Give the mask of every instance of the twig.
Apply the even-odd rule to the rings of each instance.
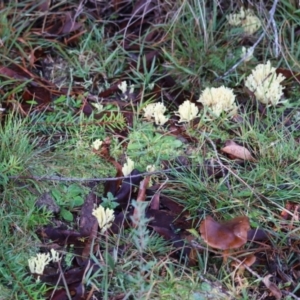
[[[166,173],[170,173],[175,170],[179,170],[180,169],[188,167],[186,166],[180,166],[168,169],[151,172],[146,172],[135,175],[116,177],[93,178],[84,178],[72,177],[50,176],[10,176],[7,178],[12,179],[31,179],[39,181],[59,181],[90,182],[115,181],[120,179],[131,178],[136,178],[141,176],[145,176]]]
[[[272,25],[274,33],[274,41],[275,47],[274,52],[275,52],[274,54],[277,59],[279,55],[280,50],[281,52],[281,47],[278,40],[279,40],[278,37],[278,33],[276,23],[273,17],[271,19],[272,21]]]

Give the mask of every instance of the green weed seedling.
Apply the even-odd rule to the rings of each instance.
[[[72,222],[73,220],[73,216],[71,212],[73,208],[83,205],[85,195],[87,195],[87,190],[85,189],[81,186],[77,184],[74,183],[70,185],[60,184],[56,186],[56,187],[52,189],[51,193],[54,198],[55,199],[57,204],[61,207],[61,209],[60,213],[61,217],[67,221]]]
[[[110,192],[108,192],[106,197],[102,197],[102,202],[101,204],[104,208],[115,209],[119,204],[115,201],[117,198],[113,196],[114,195]]]
[[[129,141],[127,149],[128,156],[132,157],[135,160],[140,160],[140,165],[144,167],[157,161],[165,159],[171,159],[179,155],[183,149],[183,144],[180,140],[175,137],[161,133],[156,132],[154,125],[150,123],[143,123],[138,125],[136,129],[131,132],[128,137]]]

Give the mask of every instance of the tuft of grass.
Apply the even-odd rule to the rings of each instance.
[[[34,152],[34,147],[36,147],[39,141],[39,138],[30,139],[29,132],[24,128],[27,121],[11,115],[7,119],[4,127],[0,127],[0,133],[1,137],[0,146],[1,147],[0,158],[1,163],[0,168],[0,184],[4,185],[8,183],[8,177],[13,175],[22,174],[30,165],[35,158],[37,152]]]

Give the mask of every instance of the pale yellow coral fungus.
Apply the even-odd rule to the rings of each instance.
[[[28,261],[29,268],[31,273],[42,275],[44,271],[45,266],[52,260],[49,253],[38,253],[35,257],[31,257]]]
[[[160,125],[164,125],[168,120],[168,118],[163,114],[166,112],[166,108],[163,103],[159,102],[160,103],[155,103],[149,104],[143,109],[144,111],[144,117],[150,120],[153,118],[154,118],[155,124]]]
[[[111,228],[112,223],[114,220],[115,219],[114,212],[112,209],[106,208],[106,209],[102,206],[100,205],[98,208],[93,210],[92,215],[94,215],[96,218],[101,229],[101,233],[103,234],[110,226]]]
[[[119,85],[118,83],[118,88],[120,89],[123,94],[125,94],[127,90],[127,86],[128,86],[126,81],[122,81]]]
[[[245,63],[246,62],[250,61],[253,57],[253,49],[251,48],[242,47],[242,51],[241,58],[244,58]]]
[[[188,122],[197,117],[199,110],[197,106],[193,103],[187,100],[186,100],[179,106],[178,111],[176,114],[181,117],[180,118],[179,123],[182,122]]]
[[[253,15],[247,15],[245,19],[245,20],[242,21],[242,26],[244,30],[245,33],[250,34],[250,35],[256,33],[254,32],[258,31],[261,26],[261,22],[259,18],[257,16]]]
[[[51,256],[51,260],[54,262],[59,262],[61,258],[59,254],[60,253],[53,249],[50,250]]]
[[[237,108],[235,102],[235,96],[233,93],[232,89],[222,86],[218,88],[206,88],[202,93],[198,101],[199,102],[200,102],[212,112],[216,117],[220,116],[220,115],[223,111],[231,114],[235,112]]]
[[[241,6],[240,12],[236,14],[231,14],[226,17],[228,21],[228,23],[232,26],[241,26],[246,34],[253,34],[257,31],[258,31],[261,26],[261,22],[260,20],[254,13],[251,9],[246,9],[246,10],[242,7]]]
[[[128,176],[132,171],[134,168],[134,161],[132,160],[128,157],[127,158],[127,162],[125,163],[124,164],[122,168],[122,171],[124,176]]]
[[[286,78],[282,74],[276,75],[276,68],[272,67],[270,61],[265,64],[261,64],[257,65],[255,69],[252,72],[247,78],[245,82],[245,86],[252,92],[253,92],[257,100],[264,104],[271,105],[277,105],[280,99],[283,94],[283,87],[280,83]]]
[[[104,142],[99,139],[95,140],[92,144],[92,146],[95,150],[99,150],[103,143]]]

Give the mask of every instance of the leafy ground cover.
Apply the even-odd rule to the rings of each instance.
[[[294,1],[269,1],[240,4],[224,1],[95,1],[26,1],[3,1],[0,5],[0,99],[1,135],[0,166],[0,235],[2,239],[0,250],[0,299],[281,299],[296,299],[300,298],[299,209],[300,177],[299,154],[299,4]]]

